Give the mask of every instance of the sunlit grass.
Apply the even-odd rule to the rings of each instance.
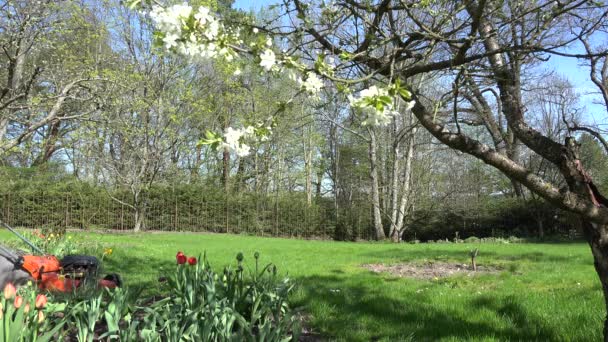
[[[498,340],[551,340],[592,341],[601,339],[602,322],[605,315],[600,284],[595,273],[589,248],[583,243],[561,244],[432,244],[345,243],[326,241],[309,241],[229,235],[173,233],[161,234],[79,234],[73,238],[84,244],[89,253],[100,255],[107,246],[113,248],[113,254],[105,259],[106,271],[120,273],[129,287],[141,287],[147,294],[159,292],[158,278],[164,268],[172,268],[176,251],[180,250],[189,255],[197,255],[206,251],[210,262],[218,268],[235,263],[236,252],[243,251],[248,267],[253,267],[253,252],[260,251],[262,262],[274,262],[282,273],[296,280],[300,286],[292,299],[293,304],[304,309],[313,330],[329,340],[380,340],[391,341],[414,340],[475,341]],[[359,266],[369,263],[391,264],[410,261],[439,260],[468,263],[468,250],[479,247],[478,265],[499,265],[503,272],[472,277],[458,276],[429,281],[393,277],[388,274],[375,274]],[[5,239],[10,237],[3,231],[0,238]]]

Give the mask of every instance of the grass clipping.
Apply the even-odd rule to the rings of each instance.
[[[498,273],[500,270],[496,267],[478,265],[475,272],[471,265],[466,264],[443,262],[438,261],[434,262],[429,262],[419,263],[406,263],[390,265],[378,264],[365,264],[361,266],[375,273],[388,273],[394,276],[401,277],[405,277],[419,279],[431,279],[447,277],[458,275],[473,276],[481,274],[485,274]]]

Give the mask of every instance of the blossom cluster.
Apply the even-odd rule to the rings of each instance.
[[[306,91],[309,95],[313,96],[317,96],[323,87],[324,85],[322,80],[318,77],[316,73],[312,72],[307,72],[304,79],[293,71],[290,71],[289,76],[290,79],[298,84],[302,90]]]
[[[235,52],[228,45],[240,43],[238,33],[227,28],[217,19],[211,13],[209,8],[202,6],[195,12],[190,5],[184,3],[166,7],[154,6],[149,16],[159,30],[159,36],[165,48],[190,57],[213,58],[224,57],[228,62],[234,58]]]
[[[237,156],[241,157],[249,155],[251,147],[244,143],[243,140],[254,136],[254,128],[251,126],[247,126],[247,127],[236,129],[229,127],[224,130],[224,142],[222,143],[222,147],[226,148],[230,151],[235,153]]]
[[[249,47],[244,47],[238,29],[225,26],[207,7],[201,6],[196,11],[187,3],[165,7],[155,6],[149,14],[159,31],[157,35],[166,49],[191,57],[208,58],[223,58],[228,62],[243,52],[253,54],[260,67],[267,72],[288,72],[290,77],[300,88],[310,96],[317,97],[324,85],[323,81],[319,76],[331,78],[334,72],[334,59],[321,55],[314,64],[314,71],[307,71],[307,67],[291,56],[283,54],[278,56],[273,49],[273,40],[259,32],[257,28],[252,28],[252,33],[257,39],[250,43]],[[382,126],[389,124],[397,113],[394,98],[397,91],[406,91],[397,87],[382,88],[373,85],[359,93],[357,97],[349,96],[350,106],[365,116],[361,125]],[[264,134],[258,134],[253,126],[239,128],[227,127],[219,144],[213,144],[215,148],[222,147],[242,157],[250,154],[251,148],[244,141],[268,137]],[[411,101],[405,103],[405,109],[410,110],[415,102]],[[233,74],[239,76],[241,72],[238,68]],[[212,139],[205,143],[210,143],[218,140]]]
[[[393,97],[390,94],[388,89],[378,87],[374,85],[359,92],[358,97],[350,96],[348,97],[349,103],[351,107],[361,112],[364,116],[362,123],[363,126],[387,126],[399,112],[393,109],[395,108]],[[407,111],[412,109],[415,103],[414,101],[405,102],[405,110]]]

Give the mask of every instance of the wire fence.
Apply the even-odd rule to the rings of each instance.
[[[246,194],[219,197],[197,195],[195,200],[179,192],[174,195],[167,192],[149,196],[140,212],[145,217],[142,230],[228,233],[261,236],[346,240],[372,240],[376,237],[373,227],[370,202],[362,199],[347,206],[343,204],[337,214],[331,199],[319,199],[310,205],[305,198],[296,195],[272,196],[253,196]],[[423,211],[413,213],[402,237],[406,240],[440,240],[471,237],[506,237],[573,236],[573,232],[580,232],[576,218],[558,211],[549,206],[535,208],[525,203],[512,202],[516,205],[501,205],[492,210],[478,209]],[[0,193],[0,219],[12,226],[24,228],[61,228],[68,229],[129,231],[135,227],[136,212],[125,197],[118,202],[105,194],[57,193],[41,193]]]
[[[310,239],[336,239],[336,216],[332,206],[315,204],[310,205],[301,200],[273,198],[269,197],[253,200],[241,197],[228,197],[222,200],[185,201],[177,196],[175,198],[149,199],[142,211],[145,218],[144,230],[231,233],[261,236],[292,237]],[[26,228],[58,227],[68,229],[112,230],[126,231],[131,230],[135,227],[135,210],[130,206],[110,198],[102,199],[98,196],[93,198],[69,194],[10,194],[0,194],[0,219],[12,226]],[[358,239],[373,239],[373,233],[366,209],[362,209],[357,216],[349,218],[348,229]]]

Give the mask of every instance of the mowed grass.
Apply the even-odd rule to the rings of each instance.
[[[113,234],[73,233],[75,240],[85,243],[89,252],[99,255],[104,248],[113,248],[113,254],[105,260],[106,271],[121,273],[128,287],[141,288],[148,294],[160,291],[157,280],[162,273],[173,269],[175,253],[180,250],[189,255],[197,255],[206,252],[211,263],[219,269],[227,265],[234,265],[236,252],[243,251],[248,268],[254,265],[253,252],[260,251],[262,263],[274,262],[281,273],[295,280],[299,286],[292,299],[293,305],[304,309],[310,328],[328,340],[365,341],[373,340],[392,341],[412,340],[417,341],[520,341],[524,340],[547,341],[600,341],[605,312],[600,284],[595,273],[589,248],[583,243],[561,244],[424,244],[356,243],[298,240],[229,235],[180,233]],[[394,277],[388,274],[375,274],[361,267],[362,264],[375,263],[394,264],[413,261],[437,260],[468,263],[468,250],[479,248],[478,264],[499,266],[504,271],[474,277],[458,276],[434,280],[419,280]],[[0,232],[0,239],[13,239],[5,232]]]

